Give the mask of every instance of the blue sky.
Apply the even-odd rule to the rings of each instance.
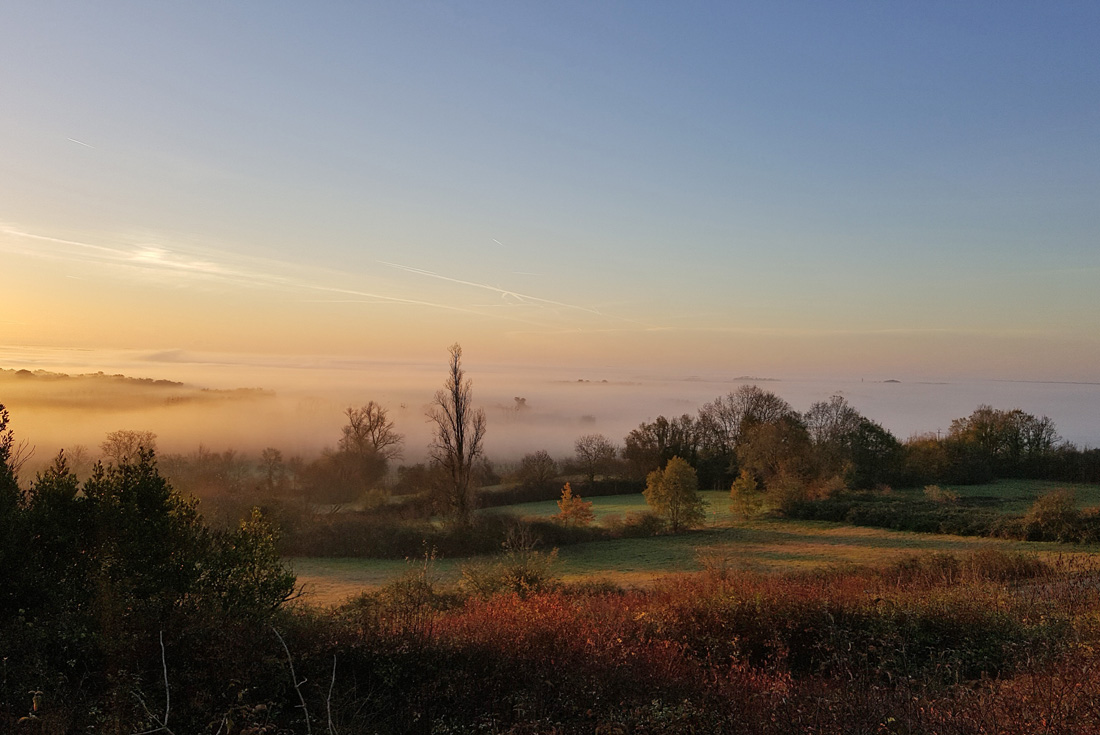
[[[0,255],[12,309],[0,322],[0,345],[352,355],[401,359],[435,356],[457,339],[470,354],[504,362],[651,365],[678,370],[980,375],[1051,380],[1100,380],[1100,206],[1100,76],[1095,37],[1100,7],[1091,3],[195,3],[41,3],[6,7],[0,48]]]

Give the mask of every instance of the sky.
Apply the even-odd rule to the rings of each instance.
[[[447,346],[460,341],[469,364],[635,368],[679,374],[1100,381],[1100,66],[1096,60],[1100,5],[1089,2],[619,2],[187,2],[42,2],[0,2],[0,356],[47,350],[135,354],[173,361],[346,359],[445,362]]]

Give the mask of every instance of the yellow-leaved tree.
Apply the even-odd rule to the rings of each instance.
[[[568,482],[563,486],[561,498],[557,503],[560,512],[552,518],[567,525],[587,526],[594,520],[593,505],[592,501],[584,501],[580,496],[574,495]]]
[[[698,482],[695,469],[685,460],[679,457],[672,457],[663,470],[652,471],[647,478],[647,486],[644,492],[645,498],[650,507],[667,521],[673,534],[682,529],[703,525],[705,519],[705,511],[706,503],[698,491]]]
[[[763,508],[764,494],[752,473],[748,469],[743,469],[736,480],[732,483],[730,495],[733,502],[730,510],[744,519],[752,518],[759,514]]]

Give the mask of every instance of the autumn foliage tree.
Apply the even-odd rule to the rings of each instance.
[[[764,494],[752,473],[748,470],[742,470],[737,478],[731,485],[730,495],[732,502],[731,511],[746,519],[753,517],[760,513],[763,506]]]
[[[705,502],[698,490],[698,481],[695,469],[685,460],[679,457],[673,457],[663,469],[649,473],[644,494],[647,504],[659,515],[666,519],[672,532],[701,525],[705,520]]]
[[[574,495],[568,482],[563,486],[561,498],[557,503],[560,512],[552,518],[566,525],[587,526],[594,520],[593,501],[584,501],[579,495]]]

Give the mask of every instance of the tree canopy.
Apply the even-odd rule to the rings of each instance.
[[[6,581],[0,588],[0,646],[5,652],[6,674],[12,681],[50,682],[53,687],[89,696],[117,697],[118,708],[135,707],[133,692],[147,672],[160,670],[161,645],[178,652],[181,661],[190,661],[216,651],[218,655],[243,656],[235,647],[266,627],[273,614],[294,592],[296,578],[283,566],[275,547],[276,532],[257,511],[234,531],[212,531],[203,524],[193,501],[181,497],[158,472],[153,451],[142,449],[119,464],[95,465],[91,477],[81,484],[62,453],[20,493],[11,467],[6,412],[0,406],[0,488],[4,501],[0,516],[5,532],[0,539],[0,562]],[[181,664],[173,673],[180,691],[188,691],[202,668]],[[185,711],[193,704],[183,694],[176,706]]]
[[[644,493],[647,504],[669,523],[670,530],[674,533],[686,528],[691,528],[702,524],[705,520],[705,502],[698,491],[698,482],[696,472],[687,461],[679,457],[672,457],[663,470],[656,470],[648,474],[646,487]]]

